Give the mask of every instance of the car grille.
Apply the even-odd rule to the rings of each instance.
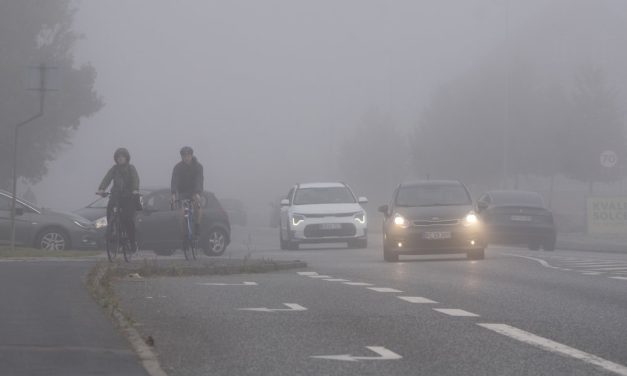
[[[310,238],[338,237],[348,237],[356,235],[356,228],[354,224],[342,223],[341,228],[335,229],[325,229],[321,228],[319,224],[307,225],[304,230],[305,237]]]
[[[451,219],[447,220],[417,220],[413,221],[413,225],[418,227],[422,226],[426,226],[447,225],[455,225],[459,224],[460,221],[457,219]]]

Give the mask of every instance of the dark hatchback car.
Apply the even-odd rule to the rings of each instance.
[[[488,243],[518,245],[525,245],[532,250],[538,250],[542,247],[545,251],[554,251],[556,242],[556,228],[551,210],[545,207],[542,196],[535,192],[511,190],[505,191],[489,191],[482,195],[478,201],[478,213],[486,228]]]
[[[484,259],[485,240],[481,223],[473,210],[473,202],[467,189],[460,181],[437,180],[428,180],[403,183],[395,190],[390,204],[382,206],[378,209],[384,214],[383,235],[384,260],[389,262],[398,261],[400,255],[466,253],[469,259]]]
[[[170,204],[171,194],[169,189],[145,189],[141,191],[144,210],[137,212],[137,236],[140,249],[151,250],[160,255],[170,255],[181,248],[182,242],[180,226],[180,210],[171,210]],[[205,192],[202,198],[202,216],[199,246],[207,256],[218,256],[223,254],[230,242],[231,236],[231,229],[228,215],[222,207],[220,203],[213,193]],[[100,245],[103,246],[105,230],[107,225],[106,218],[106,208],[109,198],[100,198],[86,207],[76,210],[75,213],[93,221],[100,233]]]

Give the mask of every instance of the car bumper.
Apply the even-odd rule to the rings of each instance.
[[[384,240],[387,250],[400,254],[433,254],[464,253],[484,249],[486,246],[485,236],[481,228],[468,228],[460,226],[451,227],[449,226],[430,226],[419,228],[415,227],[404,229],[395,229],[384,234]],[[433,233],[446,234],[446,237],[435,239],[430,239]]]
[[[99,236],[97,230],[91,231],[81,231],[75,232],[71,234],[71,242],[72,248],[79,250],[94,250],[100,248]]]
[[[530,242],[555,239],[556,235],[556,231],[555,227],[549,226],[492,226],[487,229],[487,238],[490,243],[505,244],[526,244]]]
[[[291,226],[291,238],[300,243],[311,243],[315,244],[324,243],[328,243],[345,242],[358,239],[367,239],[367,223],[359,223],[352,218],[345,220],[325,220],[324,218],[316,220],[307,220],[296,226]]]

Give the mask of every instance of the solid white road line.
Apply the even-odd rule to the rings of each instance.
[[[583,275],[599,275],[603,273],[597,272],[582,272]]]
[[[333,278],[332,276],[326,275],[309,275],[308,277],[316,279]]]
[[[587,363],[615,373],[619,375],[627,376],[627,367],[612,362],[599,357],[542,337],[533,334],[511,326],[503,324],[483,324],[481,323],[477,325],[517,340],[523,342],[550,352],[557,353],[561,355],[581,360]]]
[[[433,310],[450,316],[461,317],[479,317],[479,315],[463,310],[459,309],[452,309],[434,308]]]
[[[406,301],[411,303],[424,304],[437,304],[437,302],[423,297],[418,297],[402,296],[398,296],[398,298]]]
[[[586,268],[587,270],[596,271],[612,271],[627,270],[627,267],[623,266],[624,267],[596,267]]]
[[[399,293],[403,292],[403,291],[391,288],[381,287],[367,287],[368,289],[379,292],[386,292],[395,293]]]
[[[537,262],[541,264],[542,266],[553,269],[559,269],[561,268],[557,267],[551,265],[546,261],[542,259],[531,257],[513,254],[505,253],[502,254],[513,257],[517,257],[532,260]]]
[[[610,278],[620,280],[627,280],[627,277],[615,276],[613,277],[608,277]]]
[[[349,282],[349,280],[336,278],[331,278],[329,279],[324,279],[322,280],[333,282]]]
[[[362,282],[344,282],[344,284],[352,286],[373,286],[373,284]]]
[[[297,274],[301,275],[302,276],[307,276],[318,275],[318,273],[316,272],[298,272]]]

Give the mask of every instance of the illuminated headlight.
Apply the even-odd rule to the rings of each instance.
[[[89,223],[82,222],[77,220],[74,220],[73,223],[77,225],[77,226],[81,228],[86,229],[92,228],[92,225]]]
[[[98,229],[107,227],[107,218],[106,216],[98,219],[94,222],[95,227]]]
[[[355,221],[361,224],[365,224],[366,220],[366,214],[363,212],[361,212],[354,215],[354,217]]]
[[[475,225],[479,222],[478,218],[475,214],[471,212],[465,217],[464,222],[465,226],[471,226]]]
[[[292,224],[295,226],[297,226],[305,220],[305,217],[302,215],[298,214],[294,214],[292,217]]]
[[[402,216],[398,214],[394,217],[394,224],[400,227],[406,228],[407,226],[408,228],[408,221]]]

